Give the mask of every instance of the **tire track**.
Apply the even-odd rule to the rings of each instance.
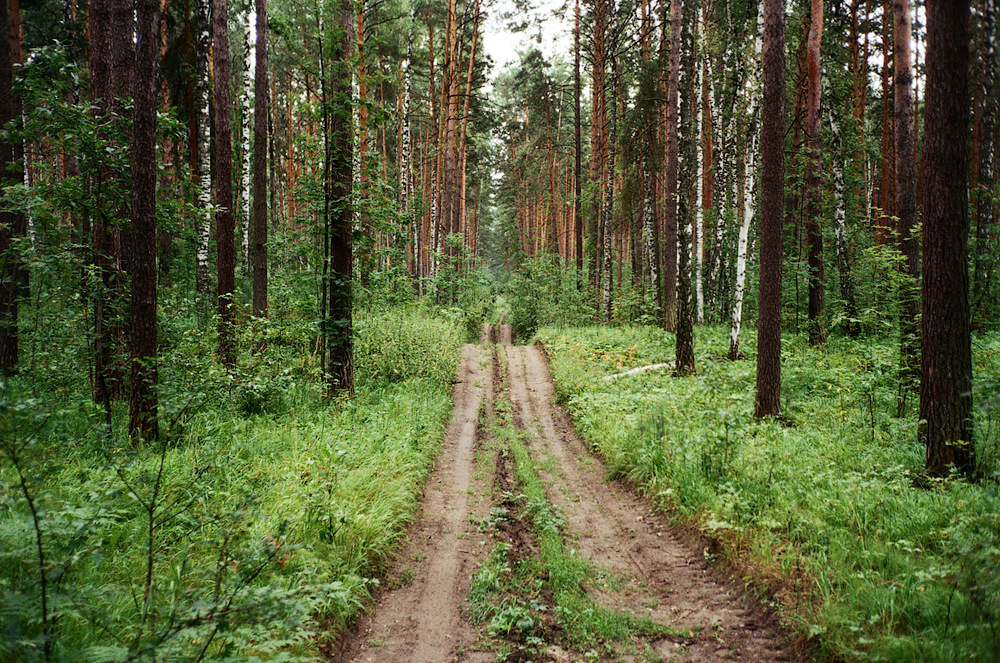
[[[603,465],[588,452],[573,431],[568,415],[554,403],[554,389],[546,358],[538,346],[505,346],[510,374],[510,393],[517,423],[534,437],[531,446],[542,477],[548,486],[549,499],[566,517],[570,542],[582,556],[621,581],[613,591],[609,586],[593,592],[600,603],[677,628],[695,631],[698,635],[692,642],[680,643],[665,638],[648,644],[659,654],[668,658],[683,656],[684,661],[796,661],[800,658],[784,643],[769,614],[750,604],[705,564],[703,551],[696,550],[673,534],[663,519],[651,511],[648,504],[618,484],[604,480]]]
[[[485,552],[480,535],[470,521],[483,515],[489,493],[488,484],[476,476],[476,444],[480,409],[485,399],[492,398],[493,364],[491,357],[480,346],[468,344],[463,347],[453,394],[454,407],[436,470],[428,477],[421,516],[410,532],[410,546],[400,557],[392,574],[399,586],[380,592],[375,612],[362,618],[353,633],[346,637],[334,661],[372,661],[395,663],[438,663],[446,661],[492,661],[495,657],[489,653],[467,651],[477,639],[477,633],[462,614],[472,578]]]

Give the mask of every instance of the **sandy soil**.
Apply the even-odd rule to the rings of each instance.
[[[471,522],[489,508],[489,484],[475,476],[475,444],[480,406],[492,390],[492,357],[481,345],[464,345],[453,394],[454,408],[437,468],[429,477],[425,492],[421,517],[409,533],[410,544],[399,558],[373,613],[364,618],[342,644],[336,661],[373,661],[385,663],[402,663],[494,660],[493,653],[467,652],[477,637],[476,631],[463,616],[462,609],[467,600],[471,580],[487,548],[484,537]]]
[[[510,325],[496,325],[484,330],[479,345],[465,345],[454,391],[455,408],[437,470],[431,475],[425,493],[422,515],[410,532],[410,545],[401,555],[372,614],[364,618],[342,644],[336,661],[427,662],[495,660],[494,653],[473,650],[479,634],[463,615],[471,580],[487,551],[486,538],[471,522],[488,512],[493,477],[476,477],[475,451],[480,430],[477,423],[481,407],[491,399],[498,377],[489,343],[501,344],[497,351],[506,353],[511,399],[517,424],[530,433],[529,443],[552,502],[566,517],[569,544],[617,583],[595,591],[597,601],[696,634],[690,638],[664,638],[648,643],[665,660],[701,662],[720,661],[800,661],[798,655],[784,642],[768,612],[751,604],[704,562],[704,551],[672,532],[664,520],[651,511],[650,505],[618,483],[606,481],[602,465],[580,442],[566,413],[554,403],[552,381],[544,353],[536,346],[513,346]],[[510,469],[498,466],[498,481],[503,482]]]

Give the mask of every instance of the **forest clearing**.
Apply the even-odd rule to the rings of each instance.
[[[0,663],[270,661],[554,662],[1000,661],[1000,216],[997,0],[84,0],[0,0]]]

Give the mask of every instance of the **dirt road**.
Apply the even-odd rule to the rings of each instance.
[[[455,408],[437,470],[429,480],[421,518],[410,534],[411,545],[401,556],[372,614],[364,619],[342,647],[338,661],[432,662],[496,660],[495,644],[466,620],[463,614],[472,577],[488,549],[487,537],[471,523],[490,511],[492,477],[475,475],[480,411],[494,396],[494,366],[507,366],[510,402],[517,425],[528,432],[528,445],[547,490],[548,499],[564,517],[566,543],[614,582],[590,590],[598,603],[695,634],[688,638],[664,637],[643,642],[644,660],[711,661],[799,661],[782,639],[766,612],[752,606],[705,564],[703,551],[680,539],[640,498],[616,483],[605,481],[602,464],[583,447],[564,411],[554,404],[552,380],[544,353],[536,346],[513,346],[509,325],[485,329],[480,344],[464,346],[454,395]],[[494,362],[489,342],[497,344],[506,361]],[[568,651],[558,660],[586,660]]]

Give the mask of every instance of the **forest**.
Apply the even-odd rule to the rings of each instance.
[[[1000,220],[998,0],[234,0],[0,0],[0,662],[263,661],[1000,661]]]

